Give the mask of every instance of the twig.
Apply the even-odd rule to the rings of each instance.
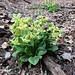
[[[26,0],[24,0],[25,2],[30,4],[32,3]]]
[[[40,62],[41,68],[40,67],[41,71],[41,75],[45,75],[43,73],[42,64]]]
[[[61,8],[73,9],[75,9],[75,6],[61,6]]]
[[[49,57],[50,56],[45,56],[43,59],[43,60],[45,64],[49,70],[53,75],[66,75],[57,64],[52,61]]]

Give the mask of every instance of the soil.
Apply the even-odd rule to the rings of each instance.
[[[25,0],[27,1],[23,0],[0,0],[0,75],[52,75],[51,73],[46,67],[44,63],[40,61],[36,66],[32,66],[32,68],[28,68],[26,65],[26,63],[23,64],[22,67],[18,67],[17,64],[17,58],[14,58],[11,56],[13,52],[12,51],[10,45],[3,49],[2,46],[3,43],[6,42],[9,44],[12,37],[12,34],[9,28],[9,26],[13,24],[12,18],[12,14],[14,13],[18,14],[16,13],[21,13],[23,18],[28,16],[33,18],[34,20],[36,17],[36,16],[40,15],[40,14],[44,16],[49,18],[49,21],[54,23],[57,26],[64,31],[63,37],[59,38],[59,40],[57,44],[59,48],[58,52],[57,50],[56,53],[57,57],[54,58],[53,61],[58,64],[65,73],[67,75],[75,75],[75,0],[53,0],[58,4],[59,8],[59,11],[57,12],[51,13],[46,10],[47,9],[42,9],[42,5],[43,6],[45,4],[43,0]],[[70,57],[65,59],[61,56],[65,53],[69,53],[74,57],[70,58]],[[10,54],[8,58],[5,58],[5,56],[8,51]],[[40,7],[41,9],[33,9],[36,7]]]

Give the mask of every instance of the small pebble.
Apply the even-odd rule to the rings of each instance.
[[[5,57],[5,59],[11,58],[9,57],[11,56],[10,52],[6,52]]]

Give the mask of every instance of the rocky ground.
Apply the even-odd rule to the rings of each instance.
[[[12,14],[14,13],[18,14],[16,13],[21,13],[22,15],[22,17],[24,17],[28,16],[33,18],[34,20],[36,16],[40,14],[44,16],[49,17],[50,21],[50,22],[54,22],[54,24],[64,31],[64,32],[63,36],[59,39],[58,45],[59,49],[60,50],[56,51],[57,56],[54,60],[54,62],[58,64],[65,73],[67,75],[75,75],[75,0],[56,0],[54,1],[58,4],[59,8],[59,11],[54,13],[51,13],[46,10],[47,9],[42,9],[43,3],[44,5],[45,3],[41,0],[26,0],[30,2],[27,2],[23,0],[0,0],[0,75],[29,75],[27,74],[32,75],[51,75],[51,74],[47,69],[44,64],[43,62],[41,65],[41,62],[35,66],[34,66],[30,69],[26,67],[26,64],[23,64],[23,65],[20,69],[17,65],[17,59],[12,57],[11,55],[12,53],[11,48],[9,44],[10,42],[11,37],[12,39],[12,34],[9,28],[9,26],[13,24],[12,18]],[[40,7],[41,9],[33,9],[36,7]]]

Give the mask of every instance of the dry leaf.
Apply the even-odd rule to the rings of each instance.
[[[72,53],[68,53],[66,52],[61,55],[63,59],[65,59],[71,61],[71,60],[74,56],[70,54]]]
[[[2,26],[4,25],[0,26],[0,28],[2,28],[3,30],[4,26]]]
[[[68,46],[70,47],[68,47],[69,51],[72,51],[72,47]]]
[[[5,49],[10,45],[6,42],[5,42],[1,45],[3,49]]]
[[[25,70],[22,70],[20,75],[25,75]]]
[[[73,42],[72,38],[71,40],[68,41],[71,45]]]

